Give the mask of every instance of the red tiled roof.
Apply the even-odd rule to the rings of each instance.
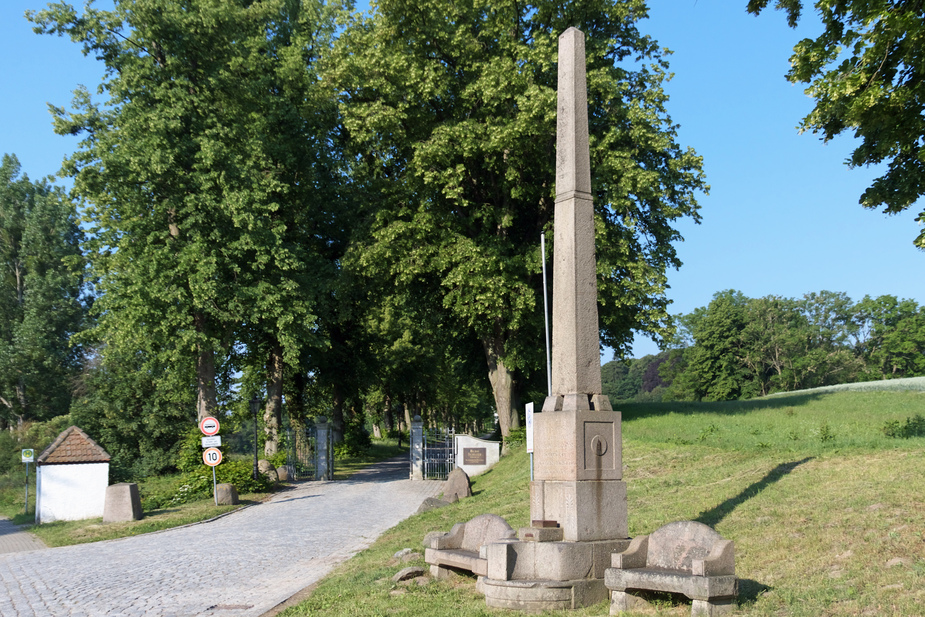
[[[68,464],[87,463],[110,462],[110,455],[83,431],[75,426],[71,426],[60,434],[53,443],[40,454],[36,461],[36,465],[53,464]]]

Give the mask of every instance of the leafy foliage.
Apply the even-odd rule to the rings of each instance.
[[[911,207],[925,192],[925,88],[922,83],[925,61],[921,53],[925,36],[925,25],[921,2],[914,0],[885,0],[874,2],[863,0],[817,0],[814,5],[825,29],[816,39],[803,39],[794,48],[787,77],[792,82],[809,84],[805,92],[816,100],[815,108],[802,120],[801,129],[820,133],[826,141],[849,130],[862,141],[847,162],[852,166],[887,163],[887,171],[867,188],[859,200],[863,206],[893,214]],[[775,8],[787,11],[789,26],[796,26],[804,5],[803,0],[776,0]],[[770,0],[748,0],[748,10],[756,15],[770,4]],[[925,230],[914,240],[917,247],[925,249]],[[925,224],[925,210],[916,219]]]
[[[660,333],[667,327],[664,269],[679,265],[672,243],[680,239],[672,224],[681,217],[697,218],[696,191],[705,190],[699,156],[678,146],[661,84],[667,79],[667,63],[660,48],[636,27],[646,14],[644,2],[600,0],[565,5],[548,2],[493,4],[480,0],[462,2],[383,0],[371,16],[353,19],[337,42],[328,77],[337,87],[355,175],[372,206],[368,229],[351,251],[358,273],[383,281],[387,293],[426,305],[440,325],[463,333],[483,349],[504,435],[516,424],[511,412],[520,382],[541,366],[542,318],[536,309],[541,288],[537,235],[551,231],[554,191],[557,36],[572,25],[586,32],[593,180],[597,212],[599,291],[603,341],[616,349],[628,346],[634,328]]]
[[[895,420],[886,422],[882,429],[883,433],[888,437],[895,438],[904,438],[921,437],[925,436],[925,418],[920,414],[915,414],[914,416],[906,418],[904,421]]]
[[[602,391],[613,401],[656,402],[661,399],[662,394],[667,384],[660,371],[662,365],[670,360],[670,352],[666,351],[655,355],[647,355],[642,358],[624,361],[616,360],[607,363],[602,366]]]
[[[371,447],[372,443],[371,437],[365,426],[363,415],[357,414],[347,422],[345,429],[344,438],[342,442],[335,444],[334,449],[335,458],[349,458],[361,456]]]
[[[677,339],[688,344],[672,352],[672,359],[661,372],[663,377],[671,383],[666,395],[677,400],[729,400],[866,380],[925,375],[925,310],[912,300],[899,300],[893,296],[867,297],[855,304],[843,293],[823,292],[807,294],[801,300],[771,296],[751,300],[736,290],[716,293],[710,304],[680,318],[681,331]]]
[[[83,298],[85,262],[79,246],[82,237],[74,203],[67,198],[63,190],[44,181],[34,182],[22,173],[16,156],[4,155],[0,164],[0,298],[0,429],[29,420],[41,420],[67,413],[71,400],[70,380],[80,371],[81,347],[71,344],[73,335],[86,327],[86,305]]]
[[[177,481],[178,486],[172,495],[159,504],[152,497],[149,503],[151,507],[166,507],[172,505],[178,505],[206,497],[213,496],[213,482],[211,470],[200,461],[199,468],[182,474]],[[254,480],[252,463],[241,460],[224,460],[221,464],[215,467],[216,482],[233,484],[239,494],[247,493],[268,492],[273,486],[266,476],[261,474]]]

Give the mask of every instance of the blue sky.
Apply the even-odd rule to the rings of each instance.
[[[679,141],[702,155],[711,193],[700,199],[703,222],[699,226],[684,221],[679,227],[686,241],[677,246],[683,268],[669,274],[671,313],[687,313],[708,303],[715,292],[734,288],[753,298],[772,294],[795,298],[822,289],[845,292],[856,301],[867,295],[890,294],[925,302],[918,273],[925,256],[911,244],[919,229],[912,211],[892,217],[860,208],[857,198],[877,174],[874,169],[850,169],[843,163],[855,145],[852,137],[843,137],[824,145],[814,134],[797,134],[797,123],[813,106],[801,87],[784,80],[792,45],[819,29],[811,13],[797,31],[788,28],[783,14],[770,11],[757,18],[745,13],[746,0],[653,0],[650,18],[640,28],[674,52],[670,61],[674,79],[668,85],[670,115],[679,128]],[[16,153],[24,171],[33,179],[56,173],[64,157],[77,147],[77,138],[54,135],[46,103],[67,107],[78,83],[95,90],[103,67],[67,39],[33,34],[22,13],[43,8],[47,3],[35,0],[4,0],[0,8],[0,55],[3,59],[0,136],[0,153]],[[657,352],[655,345],[643,337],[634,346],[634,357]]]

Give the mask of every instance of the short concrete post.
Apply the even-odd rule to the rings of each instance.
[[[333,480],[333,473],[332,456],[330,438],[330,426],[325,416],[320,416],[315,420],[316,436],[316,443],[315,480]]]
[[[123,522],[141,519],[143,515],[137,483],[118,483],[106,487],[103,519],[103,523]]]
[[[238,494],[235,486],[228,483],[221,483],[216,485],[216,501],[217,505],[237,505],[239,502]]]
[[[411,423],[410,447],[411,467],[410,479],[414,480],[424,480],[423,431],[423,422],[420,416],[416,415]]]

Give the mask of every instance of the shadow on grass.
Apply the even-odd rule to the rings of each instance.
[[[143,515],[147,517],[168,514],[177,512],[181,509],[175,507],[173,508],[162,508],[150,510],[143,510]]]
[[[780,409],[782,411],[788,408],[806,405],[813,401],[828,395],[828,392],[805,392],[797,394],[784,394],[776,395],[772,398],[761,398],[746,400],[703,402],[626,403],[614,403],[614,409],[622,413],[622,421],[628,421],[670,414],[690,415],[708,413],[731,416],[766,410]]]
[[[753,604],[757,601],[758,597],[772,589],[771,587],[750,579],[744,579],[740,578],[738,582],[738,605]]]
[[[770,471],[760,480],[743,489],[738,495],[726,500],[714,507],[701,513],[695,520],[709,526],[714,527],[738,506],[757,495],[769,486],[777,482],[782,478],[790,473],[797,467],[813,459],[815,457],[807,457],[800,460],[780,464]]]

